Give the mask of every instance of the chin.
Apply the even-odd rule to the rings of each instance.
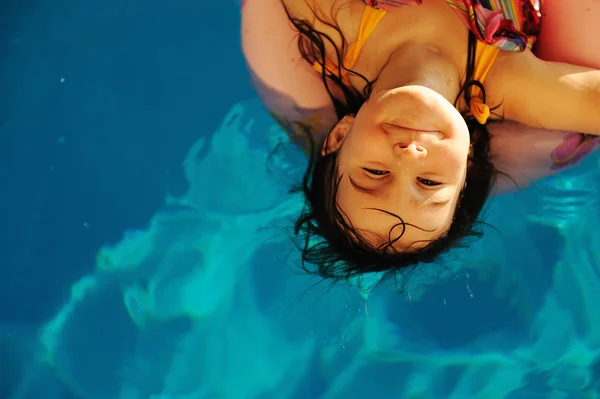
[[[418,131],[439,132],[449,138],[462,135],[466,133],[468,138],[468,129],[463,117],[449,101],[441,95],[428,87],[413,85],[393,89],[377,94],[371,103],[378,123],[386,123],[399,126]]]

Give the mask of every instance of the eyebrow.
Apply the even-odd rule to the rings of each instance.
[[[378,198],[381,197],[377,190],[369,189],[364,188],[360,186],[348,175],[348,178],[350,182],[352,187],[356,190],[367,195]],[[440,208],[444,206],[449,203],[451,199],[436,200],[432,199],[429,199],[420,204],[417,204],[418,206],[423,205],[433,208]]]

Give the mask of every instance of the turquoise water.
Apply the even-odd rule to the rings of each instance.
[[[485,238],[468,249],[453,252],[442,266],[429,265],[412,273],[402,282],[403,294],[396,293],[393,282],[368,293],[378,275],[333,286],[300,273],[297,254],[287,235],[302,204],[301,198],[286,193],[301,175],[304,162],[269,118],[251,90],[239,50],[237,4],[177,4],[130,1],[117,5],[38,2],[9,7],[3,30],[3,95],[0,116],[1,184],[6,189],[0,203],[3,218],[0,257],[0,399],[47,398],[225,398],[441,398],[597,398],[600,393],[599,345],[600,341],[600,236],[596,231],[599,220],[600,158],[597,152],[576,169],[538,183],[523,192],[490,200]]]

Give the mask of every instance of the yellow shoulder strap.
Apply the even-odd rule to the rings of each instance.
[[[351,69],[355,66],[361,51],[369,37],[377,25],[387,12],[383,10],[378,10],[368,6],[364,10],[361,20],[357,37],[354,43],[350,47],[344,59],[344,66],[349,69]]]
[[[499,54],[500,48],[480,41],[477,42],[473,79],[478,81],[483,84],[486,77],[494,62]],[[481,91],[479,87],[473,86],[471,90],[470,111],[471,115],[481,124],[485,124],[490,116],[490,111],[488,106],[484,103]]]
[[[352,69],[355,65],[362,49],[367,40],[381,19],[385,16],[387,12],[383,10],[378,10],[368,6],[366,6],[363,12],[356,40],[350,46],[343,60],[343,66],[347,69]],[[325,59],[325,67],[328,74],[332,74],[338,67],[328,59]],[[348,71],[341,69],[342,76],[341,77],[344,83],[349,84],[349,80]],[[313,65],[313,69],[320,73],[323,73],[322,65],[316,61]]]

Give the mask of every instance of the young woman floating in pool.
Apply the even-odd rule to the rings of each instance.
[[[307,235],[302,260],[317,266],[316,272],[325,277],[346,278],[359,273],[397,270],[417,263],[434,261],[440,254],[458,245],[464,238],[479,234],[473,227],[494,183],[498,165],[515,160],[522,173],[538,178],[540,155],[531,154],[538,164],[521,160],[517,154],[530,154],[514,146],[517,124],[491,123],[503,119],[524,123],[522,147],[533,149],[547,129],[578,132],[579,137],[565,155],[561,150],[553,159],[559,167],[580,155],[583,148],[591,149],[600,130],[600,71],[575,65],[542,61],[529,51],[538,36],[548,57],[559,61],[561,54],[549,44],[561,27],[560,15],[587,12],[588,30],[592,32],[592,21],[600,16],[600,7],[590,0],[561,5],[559,0],[546,0],[549,14],[538,12],[540,4],[534,0],[409,0],[401,1],[346,0],[247,0],[243,10],[242,35],[246,57],[263,101],[279,123],[311,157],[303,184],[308,206],[295,228]],[[593,54],[589,35],[584,49]],[[580,38],[572,22],[570,36]],[[579,63],[590,61],[583,56]]]

